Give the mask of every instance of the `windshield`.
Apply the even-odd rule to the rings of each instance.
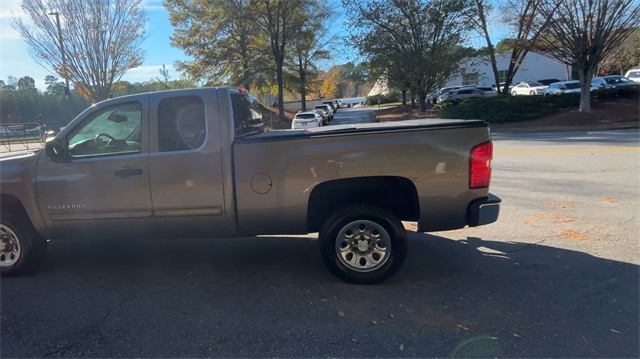
[[[564,84],[567,89],[579,89],[580,87],[580,86],[579,82],[574,82],[570,83],[566,83]]]
[[[634,77],[632,78],[640,77],[640,71],[632,71],[626,76],[629,77]]]
[[[298,114],[297,116],[296,114],[296,119],[315,119],[315,115],[313,114]]]

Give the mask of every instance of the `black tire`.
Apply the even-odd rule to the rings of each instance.
[[[28,220],[16,217],[9,213],[1,213],[0,224],[0,240],[4,243],[11,241],[17,241],[20,247],[20,253],[18,258],[12,265],[0,267],[0,272],[2,276],[14,276],[28,274],[32,273],[44,259],[47,247],[46,240],[40,237]],[[3,249],[0,253],[0,261],[4,262],[10,254],[4,251],[5,246],[1,245]]]
[[[350,283],[361,284],[374,284],[379,283],[391,277],[402,267],[407,255],[407,237],[406,232],[401,222],[392,212],[379,207],[362,205],[349,207],[338,211],[331,216],[325,223],[319,234],[319,246],[325,264],[332,273],[342,280]],[[383,250],[388,250],[385,261],[376,268],[368,271],[357,271],[344,264],[340,254],[338,254],[337,242],[342,230],[359,221],[365,221],[383,228],[386,233],[391,245]],[[348,245],[345,250],[355,252],[355,249],[351,250]]]

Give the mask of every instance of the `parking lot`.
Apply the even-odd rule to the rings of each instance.
[[[638,129],[594,132],[494,133],[495,153],[492,191],[503,199],[499,222],[486,227],[431,234],[410,234],[408,262],[394,278],[376,286],[358,286],[341,283],[324,268],[314,235],[228,239],[183,239],[123,238],[111,240],[51,241],[48,260],[36,276],[1,279],[1,357],[473,357],[639,357],[639,283],[640,153]],[[338,110],[335,123],[371,121],[370,109]]]

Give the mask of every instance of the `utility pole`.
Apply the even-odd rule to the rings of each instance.
[[[55,16],[58,33],[59,48],[61,53],[63,69],[66,89],[65,90],[65,97],[70,99],[70,92],[69,81],[67,72],[66,59],[65,50],[64,52],[62,33],[59,17],[59,12],[52,12],[48,14]]]

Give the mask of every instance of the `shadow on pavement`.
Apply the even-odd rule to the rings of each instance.
[[[639,266],[542,245],[497,242],[471,238],[457,241],[433,235],[411,234],[410,253],[404,268],[393,279],[376,286],[348,285],[337,280],[323,267],[315,239],[304,237],[263,237],[238,239],[80,241],[51,243],[48,261],[39,273],[30,277],[2,278],[2,357],[62,356],[67,357],[198,357],[202,356],[245,357],[445,357],[638,357],[639,317]]]

